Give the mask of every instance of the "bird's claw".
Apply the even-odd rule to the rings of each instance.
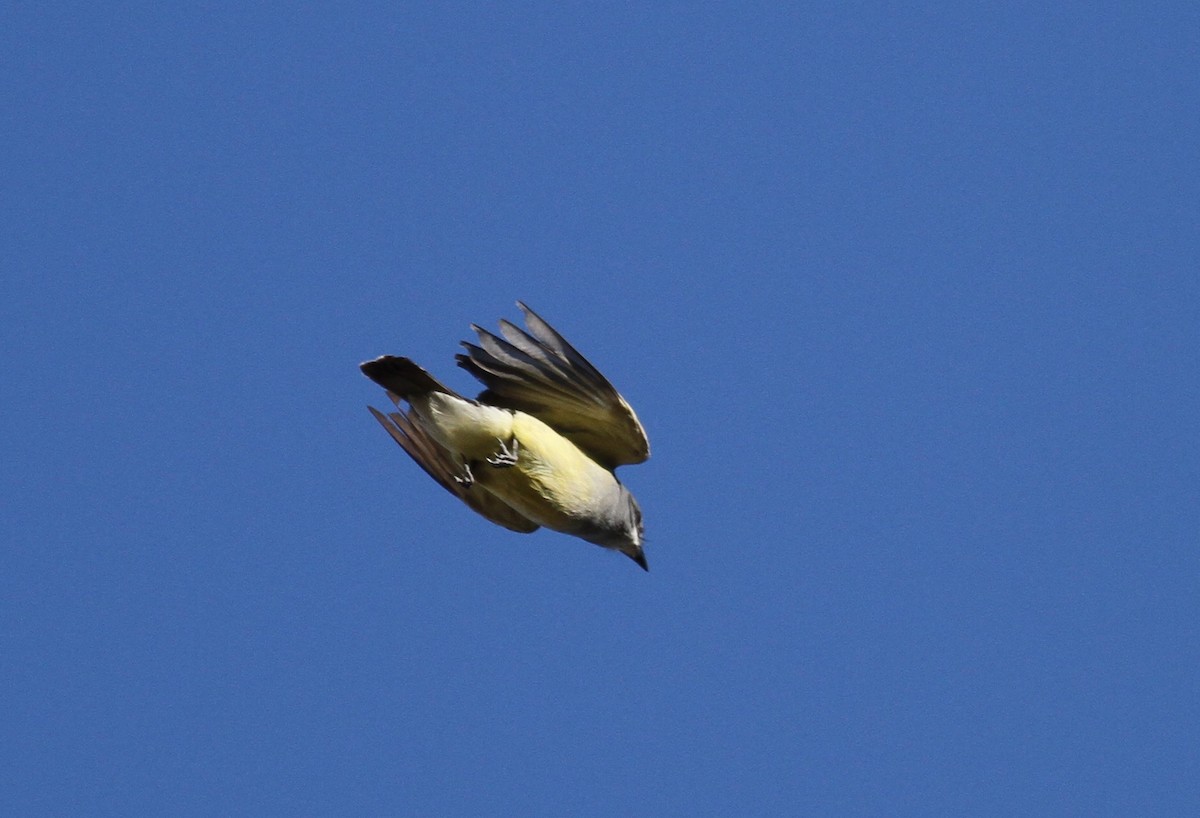
[[[453,478],[457,483],[465,488],[470,488],[473,484],[475,480],[470,467],[469,463],[464,461],[462,464],[463,473],[460,475],[453,475]]]
[[[498,439],[499,451],[494,455],[485,460],[490,465],[497,468],[506,468],[514,465],[518,462],[519,442],[514,436],[511,442],[511,447],[503,440]]]

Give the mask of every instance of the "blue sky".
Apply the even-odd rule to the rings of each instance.
[[[0,237],[0,533],[1,812],[11,815],[1185,815],[1200,811],[1199,691],[1200,129],[1200,15],[1195,4],[362,3],[337,7],[248,4],[27,4],[0,12],[4,111]],[[515,317],[518,297],[543,314],[611,378],[644,419],[654,451],[648,464],[620,470],[646,512],[650,571],[561,534],[511,534],[472,514],[414,467],[365,411],[382,397],[356,365],[383,352],[411,356],[463,391],[474,385],[451,359],[470,324]]]

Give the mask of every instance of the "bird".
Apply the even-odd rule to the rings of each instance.
[[[596,368],[541,317],[519,300],[525,330],[502,318],[499,336],[472,323],[479,343],[464,341],[455,362],[481,382],[485,389],[473,399],[457,394],[409,358],[385,355],[360,364],[361,373],[386,390],[397,411],[386,413],[369,406],[370,412],[399,446],[435,481],[489,521],[516,532],[530,533],[542,526],[626,555],[647,572],[642,512],[634,496],[616,476],[616,467],[646,462],[651,452],[646,431],[631,406]]]

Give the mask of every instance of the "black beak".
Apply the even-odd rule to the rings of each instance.
[[[628,556],[644,570],[648,572],[648,565],[643,550],[639,548],[636,554],[629,554]]]

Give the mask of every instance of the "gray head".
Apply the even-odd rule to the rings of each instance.
[[[599,516],[585,522],[576,534],[585,540],[609,549],[620,551],[648,572],[648,565],[643,551],[644,533],[641,510],[633,496],[624,486],[617,483],[618,492],[604,508]]]

